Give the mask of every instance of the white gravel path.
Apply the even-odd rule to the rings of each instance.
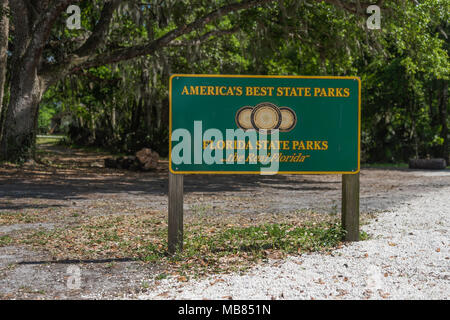
[[[397,208],[379,215],[377,219],[362,228],[373,238],[368,240],[350,244],[334,251],[332,255],[312,254],[289,258],[283,261],[273,261],[263,266],[256,267],[245,275],[228,275],[214,276],[203,280],[181,283],[174,279],[167,279],[160,281],[158,286],[137,297],[141,299],[329,299],[448,299],[450,295],[450,243],[449,239],[450,223],[450,188],[446,187],[437,192],[420,195]]]

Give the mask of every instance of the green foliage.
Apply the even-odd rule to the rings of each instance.
[[[0,247],[9,245],[10,244],[13,242],[12,238],[10,236],[6,235],[7,236],[0,236]]]
[[[230,227],[211,234],[203,228],[187,228],[182,252],[178,252],[173,256],[169,257],[169,261],[180,264],[183,270],[198,271],[202,272],[207,269],[214,269],[216,273],[226,271],[230,266],[221,265],[219,261],[236,260],[233,264],[245,266],[249,262],[268,258],[273,254],[279,257],[285,255],[328,250],[336,247],[341,243],[345,233],[340,224],[332,223],[323,223],[314,225],[297,226],[286,224],[269,224],[246,227]],[[166,258],[166,253],[163,247],[153,244],[148,244],[139,254],[144,261],[158,262]],[[166,275],[159,275],[157,279],[161,279]],[[247,262],[237,262],[243,259]]]
[[[51,129],[52,119],[55,115],[57,112],[56,108],[52,108],[51,106],[47,105],[43,105],[40,109],[40,111],[38,119],[38,133],[40,134],[44,134],[48,133]]]
[[[202,251],[215,252],[222,251],[228,253],[251,252],[255,255],[264,255],[264,251],[269,249],[280,250],[285,253],[297,253],[301,251],[315,251],[336,246],[343,238],[344,232],[340,225],[336,224],[330,224],[314,226],[297,227],[285,224],[267,224],[269,225],[255,226],[244,228],[234,227],[227,230],[212,237],[205,236],[204,233],[199,233],[192,236],[187,236],[188,241],[183,254],[201,254]]]
[[[168,142],[168,77],[172,73],[275,74],[288,75],[355,75],[361,77],[363,86],[362,95],[362,138],[363,162],[400,162],[416,156],[445,156],[448,146],[448,95],[444,94],[450,71],[449,56],[449,2],[444,0],[389,2],[382,4],[382,30],[366,30],[366,17],[353,14],[329,4],[312,1],[282,0],[228,15],[206,25],[202,31],[195,31],[178,39],[174,44],[158,49],[154,55],[83,71],[54,86],[41,105],[40,130],[48,129],[49,119],[59,113],[68,115],[66,126],[61,122],[59,131],[67,132],[73,143],[108,147],[117,152],[131,153],[147,145],[166,157]],[[125,47],[144,43],[161,36],[183,24],[192,21],[229,1],[149,1],[145,7],[132,0],[121,7],[108,36],[114,47]],[[53,31],[52,37],[65,45],[46,51],[47,58],[61,59],[70,47],[77,45],[74,39],[82,35],[83,31],[69,31],[60,26]],[[83,27],[91,31],[100,14],[101,1],[82,1]],[[212,30],[237,28],[237,32],[197,42],[193,40]]]
[[[45,250],[58,259],[99,259],[109,255],[118,258],[127,258],[156,263],[160,266],[171,266],[172,271],[184,274],[215,272],[226,272],[250,266],[261,260],[318,251],[328,251],[340,245],[345,233],[340,224],[333,222],[300,223],[291,220],[287,223],[259,223],[242,225],[243,221],[226,223],[213,221],[206,217],[197,216],[190,222],[185,223],[184,250],[173,255],[168,254],[167,233],[167,222],[162,211],[159,217],[155,213],[144,212],[122,216],[99,216],[82,219],[81,223],[67,228],[59,228],[48,231],[38,231],[17,242]],[[161,274],[155,279],[163,279],[173,272],[161,268]],[[4,221],[9,221],[11,217],[7,216]]]

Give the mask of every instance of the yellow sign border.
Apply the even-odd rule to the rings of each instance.
[[[275,174],[352,174],[356,174],[360,172],[360,157],[361,147],[360,143],[361,139],[361,81],[359,77],[349,76],[288,76],[256,75],[227,75],[209,74],[172,74],[169,79],[169,171],[173,174],[262,174],[257,171],[174,171],[172,168],[171,154],[172,148],[172,142],[171,138],[172,130],[172,82],[173,78],[178,77],[219,78],[217,77],[230,78],[280,78],[303,79],[349,79],[358,81],[358,166],[356,171],[303,171],[305,172],[297,171],[279,171]]]

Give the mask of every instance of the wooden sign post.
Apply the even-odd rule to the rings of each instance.
[[[169,172],[169,179],[168,202],[168,251],[172,254],[183,249],[183,192],[184,194],[183,185],[183,175],[175,175]]]
[[[359,241],[359,203],[360,199],[359,195],[360,191],[360,179],[359,181],[360,174],[358,173],[356,174],[346,174],[342,175],[342,213],[341,220],[343,228],[346,232],[345,239],[347,241]]]

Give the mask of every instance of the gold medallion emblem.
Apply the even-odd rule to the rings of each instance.
[[[280,125],[279,130],[282,132],[287,132],[292,130],[296,125],[297,121],[297,117],[295,113],[291,108],[287,107],[279,107],[282,117],[282,121]]]
[[[253,126],[251,120],[251,115],[253,108],[254,107],[248,106],[244,106],[237,111],[235,119],[236,123],[238,127],[244,130],[253,129]]]
[[[281,123],[282,118],[281,117],[281,113],[278,107],[270,102],[264,102],[257,105],[253,110],[251,115],[251,119],[253,127],[260,130],[269,130],[278,129]]]

